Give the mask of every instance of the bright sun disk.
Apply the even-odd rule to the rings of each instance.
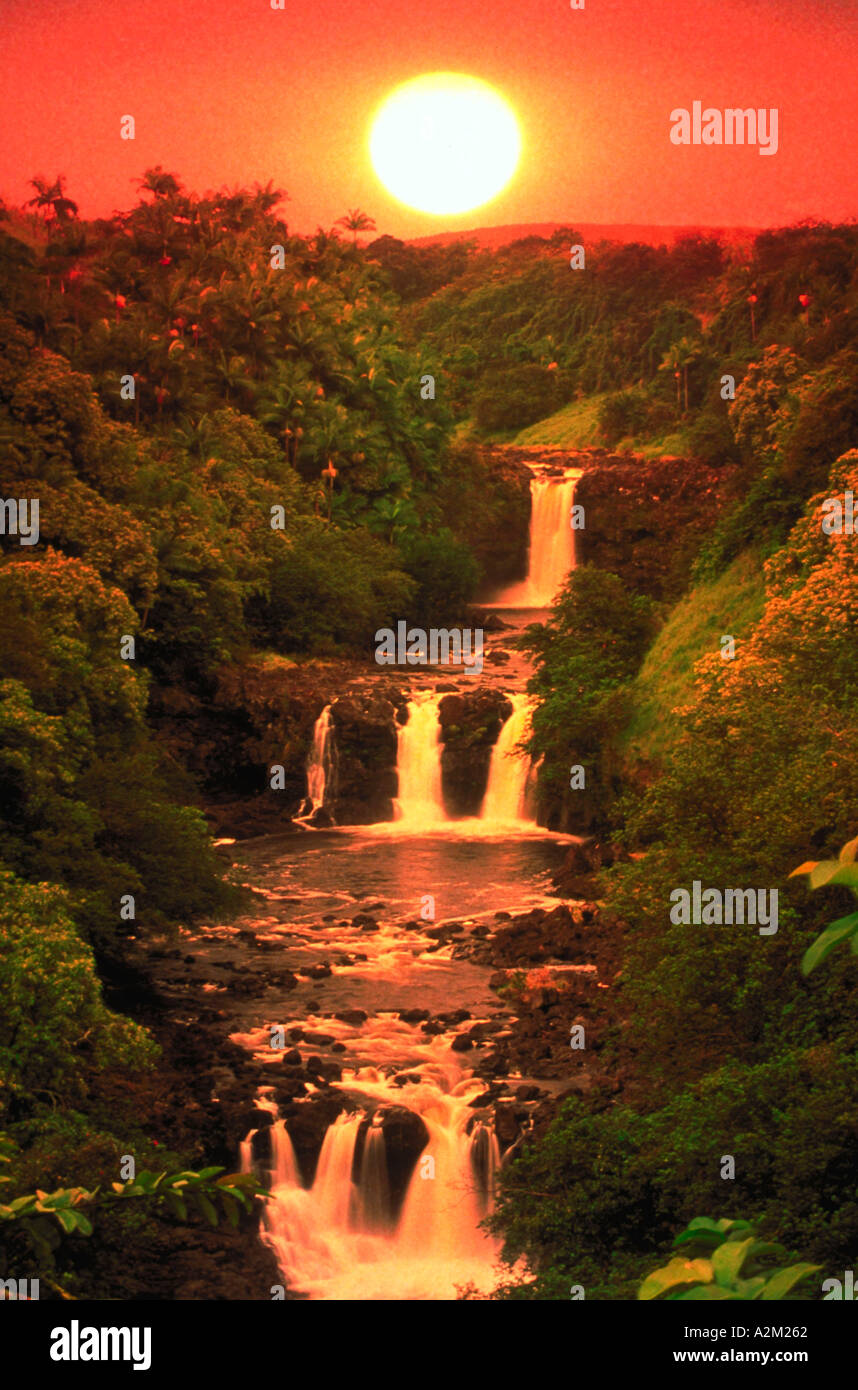
[[[521,137],[516,117],[508,103],[488,83],[460,73],[436,72],[412,79],[396,88],[381,106],[373,122],[369,144],[372,163],[378,177],[394,197],[413,208],[438,215],[449,215],[472,210],[493,198],[506,186],[516,169],[521,151]]]

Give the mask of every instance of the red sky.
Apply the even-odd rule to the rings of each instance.
[[[856,216],[856,71],[858,67],[858,0],[587,0],[583,12],[561,0],[286,0],[286,10],[272,10],[267,0],[0,0],[0,193],[14,204],[29,196],[28,177],[63,172],[84,216],[104,215],[135,202],[134,178],[158,162],[195,191],[271,178],[290,192],[286,218],[296,232],[330,225],[351,206],[360,206],[376,218],[379,230],[406,237],[460,227],[542,221],[778,225],[806,217],[849,218]],[[523,161],[511,185],[495,201],[455,219],[405,210],[379,185],[366,152],[369,118],[391,88],[413,75],[440,69],[468,72],[498,87],[517,111],[525,142]],[[677,147],[668,142],[670,111],[698,100],[707,106],[779,107],[781,148],[770,158],[754,148]],[[120,140],[120,117],[135,116],[136,140]]]

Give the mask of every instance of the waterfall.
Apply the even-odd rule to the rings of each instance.
[[[492,603],[492,607],[521,608],[546,608],[551,606],[556,594],[575,565],[575,533],[570,523],[575,491],[580,472],[560,478],[533,477],[530,482],[531,508],[528,572],[526,579],[505,588]]]
[[[390,1228],[391,1200],[388,1178],[386,1146],[383,1130],[380,1125],[372,1124],[366,1133],[361,1165],[359,1189],[359,1206],[357,1223],[362,1229],[370,1231],[386,1231]]]
[[[427,825],[448,821],[443,799],[441,780],[441,730],[439,718],[440,696],[425,691],[408,704],[408,721],[398,729],[397,769],[398,775],[398,795],[395,802],[395,817],[396,821]]]
[[[526,695],[515,693],[508,697],[513,705],[512,712],[502,727],[491,754],[486,792],[480,814],[480,820],[502,823],[521,822],[533,824],[534,818],[528,811],[528,784],[530,769],[530,757],[516,753],[516,748],[529,731],[530,719],[530,703]]]
[[[466,1133],[474,1113],[467,1102],[476,1093],[472,1084],[461,1094],[447,1094],[426,1082],[415,1100],[431,1137],[412,1174],[398,1222],[392,1217],[383,1128],[374,1123],[366,1130],[358,1183],[353,1182],[356,1148],[364,1114],[341,1114],[326,1130],[312,1187],[304,1188],[289,1135],[282,1119],[271,1126],[272,1162],[270,1199],[263,1208],[263,1238],[275,1255],[287,1287],[312,1298],[332,1300],[455,1299],[457,1284],[475,1283],[480,1287],[492,1287],[497,1243],[478,1228],[489,1206],[498,1150],[495,1134],[480,1123]],[[251,1166],[250,1135],[242,1146],[242,1166],[246,1171]]]
[[[306,766],[307,782],[307,795],[311,803],[311,812],[323,807],[332,768],[333,736],[333,723],[331,715],[331,705],[326,705],[314,725],[313,742]]]
[[[470,1159],[477,1191],[484,1213],[488,1211],[494,1200],[496,1176],[501,1164],[500,1148],[494,1129],[479,1121],[471,1134]]]

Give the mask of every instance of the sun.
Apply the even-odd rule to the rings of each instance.
[[[370,155],[376,175],[396,199],[415,209],[438,215],[458,214],[478,207],[495,197],[509,183],[521,157],[521,137],[516,116],[504,98],[486,82],[461,73],[434,72],[404,82],[387,97],[373,119],[369,143]]]

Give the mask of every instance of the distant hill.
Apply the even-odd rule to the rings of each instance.
[[[723,239],[732,243],[752,240],[762,229],[746,228],[703,227],[690,225],[604,224],[578,223],[571,219],[567,223],[558,222],[527,224],[515,224],[441,233],[409,239],[409,244],[418,245],[447,244],[461,240],[474,240],[480,249],[493,250],[520,239],[535,236],[547,239],[563,227],[573,227],[586,241],[591,243],[606,240],[625,243],[638,242],[655,245],[674,243],[679,237],[694,234],[716,234]]]

